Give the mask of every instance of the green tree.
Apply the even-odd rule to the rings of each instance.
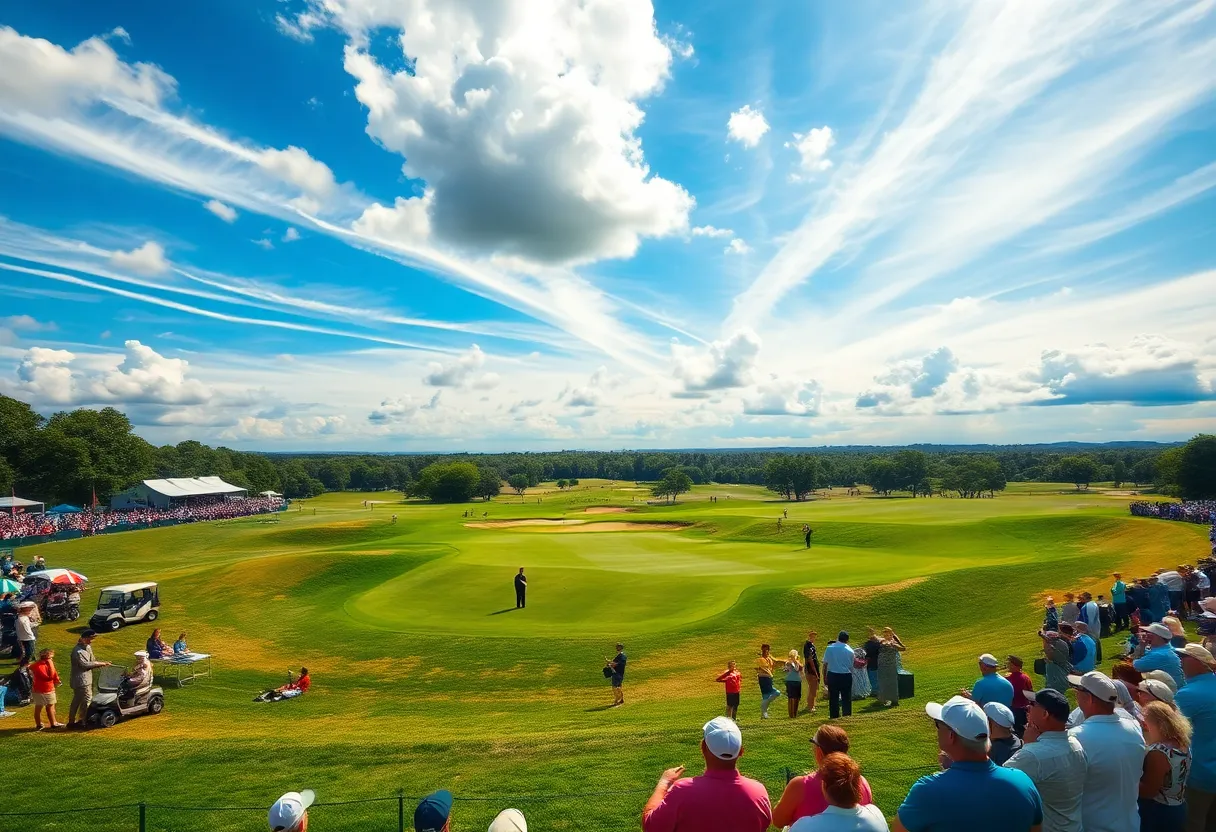
[[[438,503],[456,503],[469,501],[478,489],[480,474],[476,466],[468,461],[447,464],[435,463],[427,466],[420,472],[410,491],[413,496],[424,496]]]
[[[788,500],[793,499],[795,474],[792,458],[788,455],[782,455],[771,457],[765,462],[764,471],[764,486],[769,490],[782,495]]]
[[[1126,463],[1122,459],[1118,459],[1112,464],[1111,471],[1113,483],[1116,488],[1121,487],[1127,480],[1129,475]]]
[[[667,497],[669,502],[673,501],[681,494],[690,491],[693,484],[689,475],[679,468],[674,468],[666,473],[652,488],[652,496]]]
[[[814,456],[808,455],[800,455],[793,458],[790,464],[791,482],[792,490],[795,497],[799,501],[803,500],[820,485],[820,471],[818,462]]]
[[[1057,465],[1058,474],[1064,482],[1073,482],[1078,490],[1087,489],[1098,473],[1098,463],[1092,456],[1085,454],[1080,455],[1067,456],[1060,459]]]
[[[484,500],[488,500],[500,494],[502,479],[500,473],[495,469],[487,467],[481,467],[478,472],[478,481],[476,489],[476,495]]]
[[[895,465],[891,459],[884,457],[876,457],[867,460],[862,470],[863,481],[875,491],[884,495],[888,495],[899,487],[899,478]]]
[[[556,480],[556,484],[559,490],[565,490],[569,485],[568,480],[564,478]]]
[[[916,497],[918,493],[927,493],[928,477],[928,461],[926,456],[923,452],[916,450],[903,450],[896,453],[891,461],[894,467],[894,476],[899,489],[911,492],[912,496]]]
[[[329,491],[344,491],[350,483],[350,470],[345,461],[339,458],[332,458],[322,463],[318,470],[317,477]]]
[[[1216,498],[1216,436],[1200,434],[1192,438],[1181,450],[1177,472],[1177,483],[1180,496],[1188,500],[1211,499]]]
[[[531,481],[528,474],[523,472],[511,475],[508,479],[508,484],[515,490],[517,494],[522,496],[529,486]]]
[[[1156,460],[1150,457],[1146,457],[1137,461],[1132,467],[1130,475],[1132,482],[1138,486],[1140,485],[1154,483],[1157,470]]]

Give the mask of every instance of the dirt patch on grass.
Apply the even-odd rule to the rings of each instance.
[[[631,508],[611,506],[594,506],[583,509],[586,514],[614,514],[631,512],[636,510]]]
[[[577,519],[550,519],[535,518],[515,520],[483,521],[463,524],[469,528],[495,528],[532,527],[555,533],[580,533],[634,531],[669,531],[685,529],[692,524],[680,522],[593,522]]]
[[[884,585],[864,587],[844,587],[810,588],[799,590],[800,594],[811,600],[820,602],[837,601],[861,601],[866,600],[877,594],[897,592],[916,586],[928,579],[922,576]]]

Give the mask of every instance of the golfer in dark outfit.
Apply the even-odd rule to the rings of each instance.
[[[516,599],[516,609],[526,608],[526,596],[527,580],[524,574],[524,569],[522,566],[514,579]]]

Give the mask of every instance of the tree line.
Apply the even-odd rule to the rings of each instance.
[[[898,449],[858,448],[655,451],[574,451],[486,454],[364,454],[243,452],[190,441],[156,447],[135,434],[128,418],[115,408],[71,410],[44,417],[16,399],[0,395],[0,494],[15,493],[48,502],[90,503],[95,492],[100,502],[143,479],[215,475],[254,492],[273,489],[294,498],[345,490],[393,490],[446,503],[492,498],[508,487],[519,493],[544,481],[576,485],[581,477],[656,483],[655,496],[674,499],[694,485],[712,482],[762,485],[790,500],[804,499],[819,488],[867,485],[883,495],[899,492],[918,496],[945,491],[972,498],[1002,490],[1007,482],[1069,482],[1082,489],[1094,482],[1112,482],[1195,499],[1216,497],[1216,437],[1200,435],[1183,445],[1168,447],[1005,446],[979,450],[965,446],[921,446]]]

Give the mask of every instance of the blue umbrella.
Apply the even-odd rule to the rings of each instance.
[[[0,580],[0,594],[15,593],[19,593],[24,588],[22,584],[10,579],[5,578]]]

